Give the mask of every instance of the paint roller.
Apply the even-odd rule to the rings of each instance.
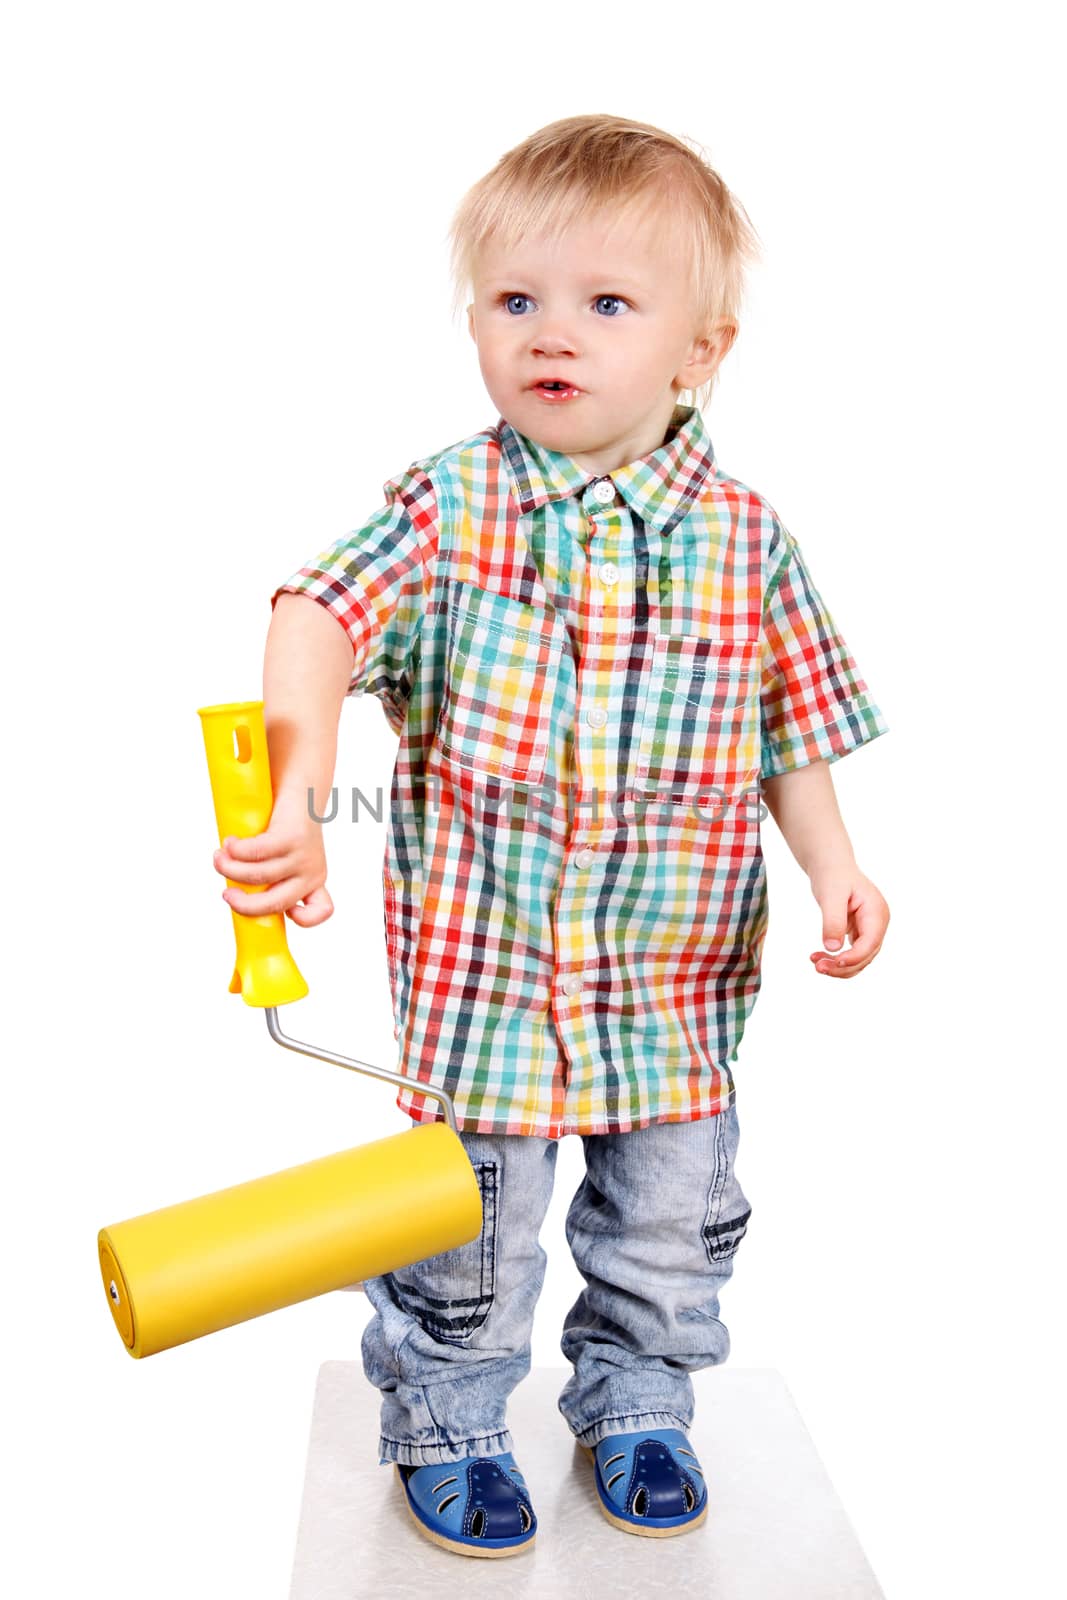
[[[401,1133],[102,1228],[98,1236],[101,1273],[112,1317],[130,1356],[144,1357],[330,1291],[356,1286],[365,1278],[400,1268],[474,1240],[483,1226],[478,1180],[458,1134],[453,1103],[446,1092],[421,1083],[420,1092],[440,1102],[446,1120],[413,1126]],[[265,832],[274,808],[262,702],[244,702],[199,709],[220,840]],[[295,1040],[279,1027],[277,1007],[304,997],[309,990],[288,949],[282,913],[252,917],[232,910],[237,953],[230,991],[264,1011],[271,1038],[288,1049],[400,1085],[412,1081],[399,1074]]]

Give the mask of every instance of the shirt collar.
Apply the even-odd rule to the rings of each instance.
[[[629,507],[661,534],[669,533],[686,514],[707,478],[716,475],[714,451],[698,408],[675,405],[665,442],[652,452],[608,475]],[[567,454],[543,446],[517,431],[501,416],[496,427],[513,492],[524,515],[552,500],[578,495],[598,477],[579,467]]]

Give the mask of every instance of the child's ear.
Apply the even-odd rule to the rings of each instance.
[[[714,373],[731,348],[737,336],[738,326],[732,319],[724,318],[718,320],[705,335],[694,340],[686,371],[695,378],[697,388]],[[693,387],[688,381],[685,386]]]
[[[738,334],[738,323],[728,320],[724,324],[722,337],[723,341],[721,361],[727,355],[735,342]]]
[[[477,343],[474,319],[474,305],[472,302],[467,308],[468,329],[471,337]]]

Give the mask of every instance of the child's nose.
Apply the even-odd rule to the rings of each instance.
[[[535,340],[531,344],[531,352],[552,356],[575,351],[576,342],[572,334],[560,326],[548,330],[540,329]]]

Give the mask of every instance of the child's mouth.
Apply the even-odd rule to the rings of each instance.
[[[561,383],[541,383],[533,385],[533,392],[550,403],[560,403],[575,398],[583,392],[578,389]]]

